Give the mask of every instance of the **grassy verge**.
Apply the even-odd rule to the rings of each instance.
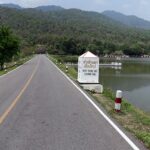
[[[56,55],[50,55],[49,57],[61,70],[67,74],[70,78],[74,80],[75,79],[77,79],[77,73],[76,69],[72,66],[68,66],[65,64],[66,60],[71,60],[71,56],[70,55],[68,59],[65,55],[65,57]],[[76,56],[74,57],[73,55],[72,58],[76,60]],[[68,68],[69,69],[66,69],[66,65]]]
[[[9,62],[11,63],[6,63],[5,66],[6,66],[4,70],[0,70],[0,76],[5,74],[15,69],[29,60],[34,56],[28,56],[26,57],[18,59],[20,60]]]
[[[105,89],[103,94],[102,95],[93,93],[94,94],[92,94],[97,101],[98,102],[102,105],[109,114],[122,126],[128,131],[132,133],[134,135],[145,144],[146,147],[150,149],[150,118],[149,114],[146,113],[132,105],[130,103],[123,99],[122,106],[121,111],[122,109],[121,113],[116,113],[113,108],[114,108],[114,104],[115,94],[109,89]]]
[[[116,113],[114,110],[114,106],[115,94],[109,89],[104,89],[104,93],[102,94],[98,94],[90,92],[90,93],[101,106],[103,106],[110,116],[112,117],[122,126],[128,131],[132,133],[135,136],[141,141],[143,142],[146,147],[150,149],[150,115],[135,107],[125,100],[123,98],[122,106],[122,110],[120,113]],[[73,79],[77,79],[77,72],[75,68],[71,66],[68,68],[68,72],[66,72],[66,66],[64,63],[63,58],[64,57],[56,56],[49,56],[52,61],[63,71],[67,73],[66,74]]]

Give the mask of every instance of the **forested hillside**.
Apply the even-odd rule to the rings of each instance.
[[[114,20],[119,21],[119,22],[129,26],[132,27],[144,29],[149,29],[150,31],[150,21],[147,21],[143,19],[137,17],[133,15],[130,15],[128,16],[118,12],[112,11],[104,11],[102,14]]]
[[[22,40],[22,47],[26,47],[33,46],[41,44],[46,46],[49,52],[63,54],[79,54],[86,50],[90,50],[98,54],[123,53],[133,55],[140,55],[145,54],[150,52],[150,31],[146,30],[130,28],[116,21],[114,21],[107,17],[99,13],[82,11],[77,9],[60,9],[52,11],[44,11],[36,9],[16,9],[0,7],[0,25],[4,24],[10,26],[14,30],[16,34],[20,36]]]

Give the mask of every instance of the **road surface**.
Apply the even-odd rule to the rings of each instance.
[[[70,83],[44,55],[40,55],[35,57],[29,62],[25,64],[18,69],[5,76],[0,77],[0,143],[0,150],[131,150],[133,149],[120,135],[100,114],[74,85]],[[136,141],[134,141],[142,150],[146,149],[141,144]]]

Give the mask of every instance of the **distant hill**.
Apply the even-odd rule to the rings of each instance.
[[[18,5],[9,3],[10,4],[0,4],[0,8],[1,7],[14,8],[18,9],[22,9],[22,7]]]
[[[59,6],[51,5],[48,6],[40,6],[35,8],[35,9],[40,10],[45,12],[52,11],[60,11],[65,9]]]
[[[59,6],[53,5],[49,5],[45,6],[39,6],[32,9],[40,10],[44,12],[53,11],[57,11],[64,10],[64,8]],[[0,7],[10,8],[21,9],[30,9],[28,8],[24,8],[18,5],[10,3],[6,4],[0,4]]]
[[[37,44],[44,45],[50,49],[56,52],[64,53],[68,53],[79,54],[84,51],[87,50],[108,54],[113,53],[116,51],[121,52],[130,48],[130,50],[134,55],[136,50],[141,50],[139,53],[147,51],[148,53],[150,50],[150,31],[136,28],[130,27],[120,22],[110,18],[106,16],[96,12],[83,11],[78,9],[64,9],[58,6],[43,6],[36,8],[17,9],[12,8],[0,7],[0,25],[2,24],[10,26],[17,35],[19,35],[22,40],[22,44],[27,47],[31,45],[32,46]]]
[[[114,11],[104,11],[102,14],[114,20],[119,21],[119,22],[129,26],[131,27],[140,28],[146,29],[150,29],[150,21],[147,21],[145,20],[132,15],[128,16],[118,12]]]
[[[52,10],[48,13],[46,13],[47,11],[46,10],[41,12],[39,9],[44,9],[48,7],[44,6],[36,8],[18,9],[6,8],[4,7],[0,8],[0,22],[8,25],[13,28],[16,32],[25,37],[27,37],[27,35],[34,36],[40,35],[38,37],[45,36],[48,34],[52,34],[73,37],[71,36],[83,38],[88,38],[88,36],[92,36],[90,38],[94,37],[103,40],[104,38],[108,40],[114,35],[114,36],[118,33],[120,33],[120,35],[126,33],[125,31],[129,29],[126,26],[100,14],[101,13],[83,11],[78,9],[65,9],[55,6],[48,6],[49,10]],[[61,11],[55,11],[57,10],[63,10]],[[120,36],[120,40],[122,39]]]

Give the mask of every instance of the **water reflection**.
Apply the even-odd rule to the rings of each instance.
[[[130,101],[130,102],[146,111],[150,111],[150,59],[131,59],[129,60],[122,60],[122,68],[112,67],[107,68],[103,67],[100,67],[100,81],[104,86],[105,87],[109,87],[116,91],[117,89],[125,91],[124,92],[124,97]]]

